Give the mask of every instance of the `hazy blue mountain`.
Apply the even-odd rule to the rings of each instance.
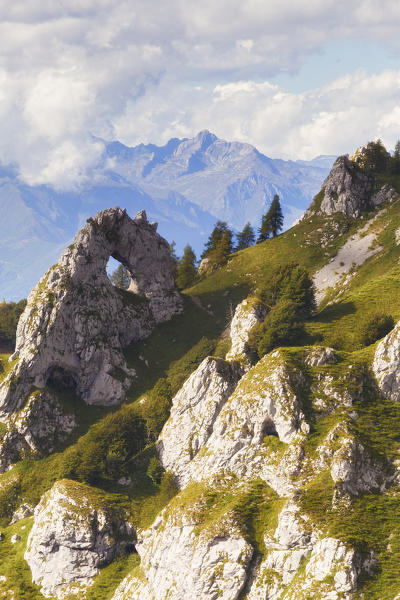
[[[217,219],[226,220],[235,229],[241,228],[248,220],[258,227],[261,216],[275,193],[280,195],[285,215],[285,225],[289,226],[305,209],[325,178],[335,157],[321,156],[311,161],[285,161],[266,157],[251,145],[221,140],[208,131],[202,131],[193,139],[172,139],[163,146],[141,144],[132,148],[117,142],[104,142],[104,151],[94,186],[72,192],[59,192],[48,186],[29,186],[21,182],[13,169],[0,168],[0,208],[2,216],[0,223],[0,299],[14,300],[26,296],[49,266],[56,262],[60,253],[87,218],[101,209],[117,205],[125,207],[132,216],[145,207],[150,219],[159,222],[159,232],[170,241],[176,240],[178,254],[188,241],[198,254]]]

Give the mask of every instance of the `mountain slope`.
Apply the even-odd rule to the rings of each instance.
[[[341,159],[302,221],[276,238],[230,256],[228,263],[183,293],[183,312],[156,327],[149,336],[130,345],[125,352],[127,366],[136,370],[136,379],[121,408],[87,406],[63,381],[53,381],[39,394],[52,394],[76,423],[74,432],[49,455],[39,458],[28,454],[0,476],[0,512],[5,538],[0,544],[0,597],[37,600],[49,589],[60,598],[68,590],[75,599],[112,598],[116,600],[226,598],[301,600],[395,600],[398,594],[400,557],[399,488],[400,401],[398,382],[400,378],[400,325],[366,342],[360,333],[377,310],[400,319],[400,252],[400,177],[369,176],[367,193],[360,193],[356,205],[351,178],[339,191],[347,166]],[[247,346],[250,331],[269,311],[263,303],[275,270],[295,259],[319,281],[322,270],[330,263],[341,269],[332,289],[321,289],[321,302],[292,347],[278,347],[257,360]],[[389,180],[394,189],[384,202],[377,204],[376,195]],[[28,404],[24,413],[4,422],[5,428],[26,424]],[[344,248],[358,260],[333,262]],[[51,290],[44,281],[39,288],[42,299],[58,285],[55,277]],[[366,238],[374,253],[363,251],[357,241]],[[124,556],[122,548],[130,541],[136,552]],[[5,371],[17,366],[3,361]],[[78,534],[84,548],[73,544]],[[338,201],[333,211],[329,194]],[[14,391],[18,380],[7,383]],[[71,322],[69,338],[77,326]],[[46,306],[57,304],[50,296]],[[32,507],[39,505],[32,520]]]

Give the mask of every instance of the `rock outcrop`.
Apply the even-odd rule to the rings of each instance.
[[[400,323],[398,323],[393,330],[382,339],[377,345],[372,366],[379,388],[384,397],[396,401],[400,401]]]
[[[330,173],[323,183],[324,196],[320,208],[321,212],[330,215],[340,211],[348,216],[358,217],[365,210],[369,207],[373,184],[372,178],[361,172],[359,168],[351,161],[347,155],[338,157],[335,162]]]
[[[251,329],[258,323],[263,321],[267,313],[267,307],[260,302],[257,298],[247,298],[240,303],[236,308],[230,327],[231,347],[230,351],[226,355],[227,360],[247,357],[248,351],[248,342]]]
[[[174,504],[173,511],[167,509],[160,514],[149,529],[139,532],[136,548],[141,558],[141,578],[133,576],[125,579],[115,593],[112,600],[197,600],[212,600],[216,598],[227,600],[237,600],[247,578],[247,573],[254,550],[246,540],[241,527],[237,524],[233,515],[227,515],[205,528],[199,513],[199,506],[185,503],[181,506]]]
[[[209,357],[204,360],[190,377],[172,401],[171,414],[161,433],[157,442],[157,448],[163,468],[174,473],[178,484],[182,487],[188,476],[188,465],[206,443],[212,432],[214,423],[224,404],[233,392],[244,371],[239,363],[231,363],[218,358]]]
[[[282,493],[291,489],[290,480],[291,466],[282,461],[282,470],[272,467],[268,459],[270,452],[263,442],[266,437],[272,436],[286,443],[292,442],[298,434],[302,436],[310,430],[303,414],[298,392],[304,380],[300,371],[288,364],[281,352],[277,351],[265,357],[254,367],[243,376],[232,395],[226,400],[215,419],[215,401],[195,408],[200,415],[204,409],[203,421],[210,424],[207,433],[208,440],[189,462],[190,455],[185,454],[186,470],[176,469],[171,460],[167,465],[177,474],[181,487],[192,481],[204,480],[223,472],[230,472],[241,478],[246,478],[260,476],[272,487]],[[181,429],[179,436],[182,447],[191,448],[193,432],[191,425]],[[179,430],[180,420],[175,421],[177,414],[173,412],[164,429],[170,432]],[[297,447],[293,445],[293,455],[288,462],[298,463]],[[161,460],[165,460],[163,456],[163,433],[160,440]]]
[[[74,415],[66,413],[59,400],[47,390],[37,390],[29,396],[24,408],[12,414],[7,421],[5,433],[0,440],[0,472],[6,471],[15,463],[20,460],[30,458],[42,458],[55,450],[59,444],[67,440],[69,436],[76,426],[76,420]]]
[[[94,576],[99,572],[99,568],[105,565],[118,555],[132,549],[134,538],[133,529],[120,512],[106,505],[98,492],[88,486],[67,480],[60,480],[43,496],[34,513],[34,524],[29,535],[25,557],[32,572],[32,580],[39,585],[44,596],[62,598],[69,594],[83,592],[93,581]]]
[[[170,251],[168,243],[156,233],[155,226],[147,222],[144,210],[132,220],[123,209],[115,208],[102,211],[89,220],[62,255],[58,263],[47,272],[29,296],[26,308],[20,319],[17,330],[16,351],[12,358],[18,360],[0,388],[0,413],[3,418],[23,407],[29,394],[35,387],[41,389],[48,383],[76,387],[77,392],[86,403],[110,405],[121,403],[135,373],[128,369],[122,351],[123,347],[148,335],[156,324],[166,320],[181,310],[181,300],[175,288],[171,270]],[[111,255],[125,265],[132,278],[130,292],[124,292],[111,285],[106,273],[106,264]]]
[[[362,171],[356,163],[346,155],[337,158],[328,176],[322,184],[323,196],[319,211],[327,215],[331,215],[339,212],[351,217],[357,217],[361,215],[363,211],[373,208],[381,207],[382,205],[393,201],[399,197],[396,191],[387,184],[385,184],[378,190],[374,192],[374,181],[372,177]],[[313,211],[313,206],[307,212],[309,213]]]

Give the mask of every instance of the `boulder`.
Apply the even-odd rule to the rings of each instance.
[[[216,598],[224,600],[236,600],[239,596],[247,578],[247,571],[254,551],[234,522],[228,517],[214,528],[199,532],[195,529],[199,524],[194,515],[183,514],[178,510],[168,516],[161,514],[150,528],[138,534],[137,550],[141,558],[141,577],[130,576],[123,581],[111,600],[199,600],[212,600]]]
[[[6,471],[15,463],[22,459],[31,458],[42,458],[55,450],[58,445],[66,441],[77,425],[75,416],[66,412],[61,403],[54,394],[47,390],[35,390],[28,398],[24,408],[10,415],[6,423],[6,430],[0,441],[0,472]]]
[[[70,594],[82,592],[92,583],[100,568],[108,563],[118,555],[132,549],[135,538],[133,530],[121,512],[105,503],[100,493],[86,485],[67,480],[61,480],[44,494],[34,512],[34,524],[29,535],[25,554],[25,558],[32,572],[32,580],[40,586],[42,594],[46,597],[62,598]]]

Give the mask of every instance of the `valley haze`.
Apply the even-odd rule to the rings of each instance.
[[[87,218],[99,210],[113,206],[125,207],[132,217],[141,209],[146,209],[150,219],[158,222],[159,232],[170,242],[175,241],[178,255],[189,242],[198,256],[217,219],[225,221],[235,230],[240,230],[248,220],[257,229],[260,225],[261,217],[275,194],[279,194],[284,212],[286,229],[302,214],[318,191],[336,157],[321,156],[309,161],[289,161],[268,158],[250,144],[224,141],[205,129],[192,139],[172,138],[166,145],[142,144],[131,148],[120,143],[96,140],[103,148],[101,159],[92,174],[91,182],[71,190],[55,189],[47,185],[29,186],[20,179],[15,168],[3,166],[0,170],[0,211],[5,216],[0,225],[0,297],[10,301],[26,297],[44,271],[56,261],[60,253],[70,242],[76,230],[84,224]]]

